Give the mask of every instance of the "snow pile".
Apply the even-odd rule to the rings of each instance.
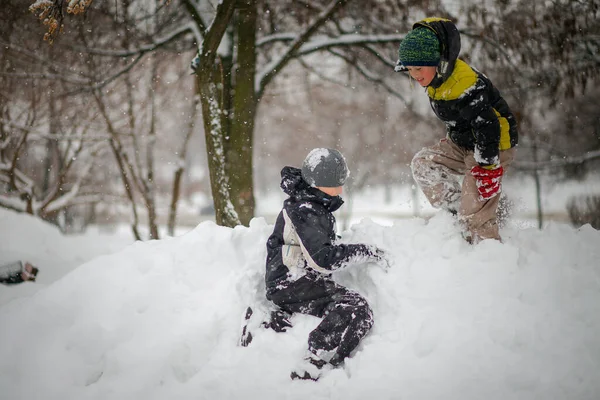
[[[487,241],[471,247],[463,241],[450,216],[437,214],[431,220],[407,219],[387,228],[367,220],[342,233],[344,241],[373,243],[389,250],[395,264],[388,274],[375,265],[358,265],[334,274],[335,279],[366,296],[374,310],[375,326],[343,369],[333,371],[318,382],[292,382],[288,375],[305,351],[307,335],[320,321],[315,317],[294,315],[293,328],[284,334],[260,329],[248,348],[238,346],[242,319],[247,305],[263,305],[265,242],[272,229],[262,218],[253,220],[250,228],[227,229],[207,221],[181,237],[149,242],[137,242],[116,253],[91,260],[30,297],[0,307],[0,389],[3,398],[16,399],[302,399],[531,399],[535,398],[592,399],[600,392],[600,233],[587,226],[577,230],[564,225],[552,225],[543,231],[509,226],[502,232],[506,243]],[[52,237],[36,244],[52,249]],[[29,232],[27,238],[39,240]]]
[[[31,215],[19,213],[0,208],[0,265],[20,260],[30,262],[40,269],[36,284],[24,284],[7,288],[0,284],[0,305],[34,293],[53,282],[83,263],[100,255],[114,252],[133,242],[131,233],[127,230],[115,232],[102,232],[97,229],[89,229],[85,236],[65,236],[61,234],[58,228]]]

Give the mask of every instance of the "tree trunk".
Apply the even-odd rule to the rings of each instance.
[[[217,6],[216,14],[213,21],[204,38],[198,69],[195,71],[199,78],[199,89],[206,143],[210,179],[217,224],[232,227],[240,224],[239,218],[231,201],[229,180],[226,171],[226,158],[224,144],[228,133],[224,128],[223,120],[224,115],[223,100],[223,72],[221,63],[217,56],[217,51],[220,43],[234,12],[236,0],[221,0]]]
[[[189,142],[193,133],[197,118],[199,98],[199,78],[196,74],[194,77],[194,93],[192,106],[189,124],[187,128],[187,132],[184,141],[178,154],[179,158],[179,163],[177,169],[174,174],[172,194],[168,220],[168,233],[170,236],[174,236],[176,223],[177,209],[178,202],[181,194],[181,182],[185,168],[185,164],[188,145]]]
[[[543,226],[543,220],[542,201],[541,182],[539,172],[537,168],[533,169],[534,182],[535,180],[536,198],[536,202],[538,225],[538,229],[542,230]],[[533,147],[533,154],[534,162],[538,162],[538,155],[537,138],[534,138]]]
[[[199,88],[203,115],[210,180],[215,212],[216,224],[224,226],[233,227],[240,224],[239,218],[231,201],[229,180],[226,172],[225,161],[224,141],[226,133],[223,128],[223,90],[222,68],[220,64],[213,63],[200,71],[200,83]]]
[[[253,190],[253,136],[254,122],[257,106],[254,83],[256,68],[256,51],[255,47],[257,11],[256,0],[245,0],[238,5],[238,17],[236,21],[237,43],[237,68],[235,72],[235,90],[233,100],[233,109],[235,113],[229,113],[231,129],[226,155],[227,165],[227,171],[230,181],[230,197],[242,224],[248,225],[254,214],[255,202]]]
[[[57,176],[57,171],[62,171],[62,160],[58,146],[58,142],[55,137],[58,133],[58,114],[56,110],[56,100],[54,94],[54,85],[51,84],[49,94],[49,112],[48,139],[46,139],[46,149],[44,171],[44,177],[42,185],[42,198],[45,198],[52,189]],[[64,228],[59,221],[59,212],[49,212],[39,216],[44,220],[58,226],[64,233]]]
[[[148,221],[150,232],[150,239],[159,239],[159,233],[158,229],[155,196],[155,192],[156,185],[154,179],[154,149],[156,142],[156,99],[155,95],[157,88],[158,71],[157,68],[156,51],[151,57],[152,71],[150,81],[150,88],[148,94],[150,98],[150,123],[149,136],[146,143],[146,178],[143,186],[145,193],[145,200],[148,216]],[[143,175],[139,177],[143,180]],[[155,24],[159,23],[155,20]]]

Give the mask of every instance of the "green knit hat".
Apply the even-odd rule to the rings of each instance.
[[[399,60],[404,67],[411,66],[437,66],[440,61],[440,47],[438,39],[433,31],[424,27],[418,27],[409,32],[399,46]]]

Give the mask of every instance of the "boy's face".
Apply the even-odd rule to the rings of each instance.
[[[433,66],[409,66],[407,68],[409,73],[411,77],[417,81],[422,87],[426,87],[430,85],[436,74],[437,67]]]
[[[334,197],[342,194],[343,188],[344,187],[341,186],[337,187],[318,187],[316,188],[327,194]]]

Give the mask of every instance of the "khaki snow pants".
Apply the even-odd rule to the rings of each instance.
[[[500,240],[497,221],[497,211],[500,194],[488,200],[480,200],[475,178],[469,173],[472,167],[478,165],[474,157],[474,152],[459,147],[446,137],[433,146],[424,148],[415,155],[411,164],[413,176],[433,207],[446,209],[457,213],[467,239],[475,243],[484,239],[495,239]],[[515,148],[500,151],[500,163],[506,172],[515,155]],[[460,179],[464,175],[461,186]]]

